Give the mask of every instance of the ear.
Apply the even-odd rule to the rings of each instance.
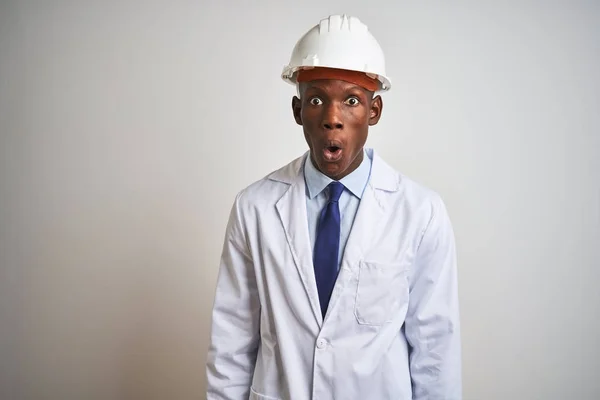
[[[302,122],[301,113],[302,107],[302,103],[301,99],[296,96],[294,96],[292,100],[292,107],[294,118],[297,124],[299,125],[303,125]]]
[[[371,103],[371,107],[369,113],[369,125],[375,125],[378,123],[382,113],[383,106],[383,102],[381,96],[377,95],[372,101]]]

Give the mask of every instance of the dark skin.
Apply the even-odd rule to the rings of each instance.
[[[339,180],[351,173],[360,165],[364,157],[363,149],[367,139],[369,126],[376,125],[380,119],[383,106],[381,97],[362,87],[345,81],[337,80],[316,80],[308,82],[302,82],[299,87],[301,98],[295,96],[292,100],[292,106],[294,117],[297,123],[303,127],[304,135],[309,148],[313,164],[320,172],[334,180]]]

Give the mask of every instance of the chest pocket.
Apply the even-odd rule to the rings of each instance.
[[[377,326],[389,323],[408,301],[408,291],[407,268],[404,264],[385,264],[365,261],[361,261],[359,267],[358,281],[355,300],[355,307],[354,312],[358,323],[360,324]]]

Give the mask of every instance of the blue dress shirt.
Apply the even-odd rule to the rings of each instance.
[[[345,188],[339,200],[341,222],[340,231],[340,246],[338,254],[338,271],[342,260],[345,247],[364,191],[368,182],[370,175],[372,161],[365,150],[362,162],[357,169],[339,181]],[[304,167],[304,175],[306,186],[306,200],[308,225],[311,243],[311,249],[314,249],[317,231],[319,216],[322,210],[327,204],[329,195],[327,190],[323,190],[334,180],[319,172],[313,164],[309,153],[306,159]]]

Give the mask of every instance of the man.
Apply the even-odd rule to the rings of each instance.
[[[296,85],[299,93],[292,101],[294,119],[302,126],[309,152],[240,192],[236,199],[228,223],[215,296],[212,331],[207,368],[209,399],[461,399],[461,373],[457,283],[454,237],[448,215],[440,197],[393,170],[372,149],[364,149],[369,126],[378,123],[383,109],[382,98],[375,94],[392,86],[385,74],[383,53],[376,40],[357,18],[331,15],[304,35],[295,47],[289,66],[284,69],[283,78]]]

